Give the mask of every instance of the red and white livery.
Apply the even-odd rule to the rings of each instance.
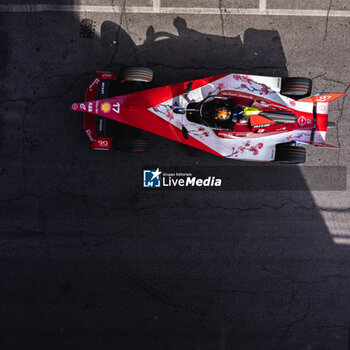
[[[278,161],[276,152],[286,144],[291,154],[291,147],[297,144],[309,144],[334,148],[326,144],[326,135],[328,124],[328,103],[346,94],[334,93],[303,98],[298,100],[287,96],[282,92],[283,78],[238,74],[227,74],[144,90],[106,98],[105,91],[108,82],[118,79],[114,73],[98,72],[96,78],[86,91],[85,101],[72,104],[72,110],[84,112],[84,129],[96,149],[111,149],[112,137],[100,137],[96,131],[98,121],[105,118],[156,134],[220,156],[233,159],[259,161]],[[243,109],[242,115],[228,127],[206,121],[201,114],[206,100],[212,103],[230,103]],[[297,84],[294,89],[299,90]]]

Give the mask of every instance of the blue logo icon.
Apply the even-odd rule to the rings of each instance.
[[[146,188],[157,188],[161,187],[161,172],[158,167],[156,170],[143,170],[143,187]]]

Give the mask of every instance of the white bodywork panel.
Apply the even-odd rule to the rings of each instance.
[[[178,114],[173,111],[174,107],[186,108],[188,101],[181,95],[165,101],[155,106],[148,109],[161,118],[172,124],[181,130],[184,126],[188,131],[188,134],[209,147],[224,157],[244,160],[267,161],[273,161],[275,157],[275,148],[276,144],[288,142],[292,140],[306,143],[310,141],[311,134],[311,130],[296,130],[263,135],[250,133],[252,137],[236,137],[224,138],[218,137],[210,127],[189,121],[184,114]],[[257,97],[261,96],[271,101],[302,112],[312,113],[313,107],[313,103],[308,102],[296,101],[278,93],[281,87],[281,78],[236,74],[229,74],[213,82],[196,89],[190,91],[187,98],[190,102],[198,102],[211,95],[217,95],[226,90],[251,94]],[[319,139],[326,135],[317,132],[314,137]],[[325,109],[322,113],[326,113]]]

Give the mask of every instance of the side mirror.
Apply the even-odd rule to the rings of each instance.
[[[187,84],[185,91],[183,95],[183,96],[187,101],[187,97],[192,88],[193,83],[191,82]]]
[[[174,113],[181,114],[185,114],[185,109],[183,108],[174,108],[173,111]]]

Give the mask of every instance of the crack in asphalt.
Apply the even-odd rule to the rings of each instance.
[[[326,42],[328,34],[328,30],[329,16],[332,5],[333,0],[330,0],[329,3],[329,5],[326,18],[325,23],[325,32],[323,40],[323,42]]]
[[[305,321],[309,314],[311,309],[311,303],[309,302],[303,316],[300,318],[293,321],[289,323],[285,326],[285,329],[282,334],[279,338],[276,344],[273,349],[276,350],[281,349],[280,344],[285,340],[288,335],[289,331],[296,325]]]
[[[348,83],[334,79],[326,77],[325,76],[326,73],[324,73],[320,75],[313,79],[315,79],[320,78],[321,79],[328,82],[332,82],[343,85],[343,86],[348,87],[349,85],[349,83]]]
[[[342,325],[324,325],[320,326],[306,326],[307,329],[320,329],[318,330],[324,329],[335,328],[339,328],[348,330],[349,328],[349,327]]]
[[[188,303],[180,302],[178,298],[172,296],[165,292],[160,288],[153,285],[133,271],[128,267],[127,272],[128,273],[124,273],[124,278],[128,284],[137,289],[145,293],[154,299],[164,304],[172,307],[178,310],[182,309],[181,310],[185,312],[194,314],[204,317],[209,316],[209,313],[204,311],[201,307],[197,306],[192,306]]]
[[[350,207],[341,208],[327,207],[323,207],[318,205],[313,202],[309,206],[305,205],[300,205],[301,203],[291,198],[286,198],[278,204],[269,204],[265,203],[255,206],[251,206],[243,208],[242,206],[231,206],[231,207],[220,205],[215,205],[209,202],[205,201],[203,206],[196,206],[184,202],[171,204],[172,205],[164,205],[154,204],[146,206],[122,206],[118,205],[112,206],[97,204],[96,201],[88,200],[88,196],[82,194],[78,194],[68,191],[63,191],[59,189],[67,175],[65,175],[57,181],[57,179],[54,180],[55,184],[40,194],[36,194],[27,190],[25,185],[23,195],[5,200],[0,200],[0,204],[2,202],[16,201],[21,200],[27,196],[32,196],[37,199],[40,199],[50,193],[56,193],[70,196],[74,199],[79,199],[86,203],[90,206],[106,210],[106,215],[107,215],[116,210],[126,210],[139,211],[139,212],[152,210],[160,208],[165,209],[171,209],[178,208],[179,205],[186,208],[191,209],[195,212],[210,209],[225,211],[233,211],[241,212],[258,211],[268,209],[279,210],[288,207],[297,210],[306,210],[311,211],[315,210],[328,213],[343,213],[350,212]],[[128,192],[120,202],[123,203],[131,196]]]
[[[328,283],[330,279],[331,280],[336,279],[348,279],[350,278],[350,274],[327,274],[315,276],[315,280],[305,280],[292,278],[289,274],[287,274],[283,271],[282,271],[275,269],[267,268],[264,263],[263,265],[262,263],[262,268],[263,269],[255,271],[261,273],[261,272],[265,272],[272,273],[278,275],[279,280],[281,281],[285,280],[288,281],[293,284],[312,285],[318,285],[324,283]],[[313,261],[313,257],[308,259],[304,259],[303,262],[304,265],[307,261]]]
[[[104,66],[103,71],[112,65],[115,58],[118,54],[119,50],[119,43],[118,41],[122,26],[123,22],[123,17],[126,18],[125,8],[126,6],[126,1],[128,0],[123,0],[123,2],[121,5],[121,11],[119,15],[119,21],[117,30],[115,35],[115,39],[116,47],[110,58],[109,62]],[[114,0],[111,0],[111,6],[116,17],[118,14],[115,10]],[[126,21],[125,21],[126,23],[128,22]]]
[[[218,7],[218,8],[220,12],[221,30],[222,37],[224,38],[224,44],[225,42],[225,36],[224,19],[224,14],[227,11],[224,5],[224,0],[219,0]]]

